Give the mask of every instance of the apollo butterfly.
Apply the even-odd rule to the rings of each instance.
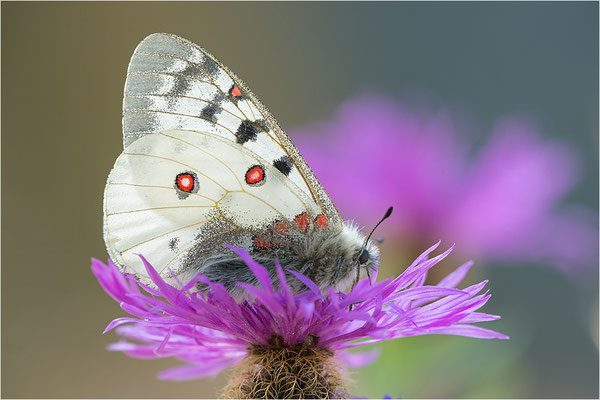
[[[244,248],[276,278],[275,259],[287,268],[304,273],[322,289],[332,285],[339,290],[345,290],[376,265],[379,258],[378,248],[351,223],[342,221],[334,205],[304,160],[274,118],[244,83],[224,65],[204,49],[182,38],[170,34],[158,33],[147,37],[136,48],[128,67],[123,104],[123,152],[117,159],[106,184],[104,199],[104,237],[109,254],[116,264],[147,283],[151,283],[138,254],[144,255],[166,281],[175,284],[184,284],[199,273],[222,284],[235,295],[240,292],[235,282],[257,283],[253,273],[224,243]],[[299,280],[294,287],[301,291]]]

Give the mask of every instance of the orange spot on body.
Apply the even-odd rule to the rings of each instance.
[[[289,234],[289,225],[285,222],[281,221],[276,223],[273,226],[273,231],[283,236],[288,236]]]
[[[322,214],[319,214],[315,219],[316,224],[320,227],[324,228],[328,226],[328,220],[326,216]]]
[[[269,241],[262,237],[256,237],[254,240],[253,245],[255,249],[264,251],[272,248],[275,247],[275,244]]]
[[[246,182],[249,184],[256,184],[264,180],[264,171],[262,167],[260,166],[254,166],[249,169],[246,174]]]
[[[298,227],[299,229],[303,231],[307,231],[310,227],[311,223],[310,217],[306,212],[300,214],[296,216],[294,222]]]
[[[233,86],[230,92],[232,96],[237,98],[241,97],[242,94],[240,90],[237,86]]]

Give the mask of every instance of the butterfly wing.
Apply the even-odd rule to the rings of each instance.
[[[331,229],[341,230],[341,219],[336,208],[307,164],[274,118],[244,83],[231,71],[207,51],[191,42],[174,35],[159,33],[146,37],[136,48],[128,69],[123,108],[123,133],[124,147],[147,135],[170,129],[196,130],[213,134],[237,143],[275,167],[302,191],[309,195],[320,208],[320,213],[326,216]]]
[[[301,224],[317,217],[322,209],[311,198],[275,167],[243,146],[209,132],[172,130],[142,137],[127,147],[117,160],[109,176],[105,193],[105,240],[112,259],[140,277],[147,278],[147,274],[137,254],[143,254],[162,276],[170,280],[171,272],[178,277],[194,275],[197,271],[198,259],[225,252],[224,243],[255,250],[257,246],[269,247],[261,235],[278,223],[298,232],[308,227]],[[309,218],[305,221],[297,219],[304,215]]]
[[[238,77],[205,50],[186,40],[170,34],[153,34],[144,39],[135,50],[128,69],[123,106],[123,133],[124,149],[109,177],[105,191],[104,218],[104,235],[110,256],[117,264],[142,278],[147,278],[146,270],[136,254],[143,254],[165,279],[177,278],[185,281],[199,270],[198,264],[213,258],[224,257],[226,243],[257,252],[274,252],[278,247],[271,239],[280,239],[291,244],[296,238],[305,239],[317,230],[326,229],[337,233],[343,228],[338,212],[309,167],[272,116]],[[277,238],[277,226],[284,229]]]

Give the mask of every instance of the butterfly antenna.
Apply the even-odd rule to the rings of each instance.
[[[332,283],[331,286],[333,286],[336,282],[339,276],[344,259],[344,256],[341,256],[336,273]]]
[[[393,210],[393,206],[390,206],[384,215],[374,227],[369,234],[366,239],[362,247],[362,249],[366,248],[368,242],[370,238],[378,226],[386,219],[391,215]],[[360,251],[354,261],[354,265],[358,266],[359,264],[359,258],[362,251],[363,250]],[[355,278],[354,285],[358,282],[360,273],[358,268],[357,270],[356,279]],[[369,282],[371,283],[371,279],[370,272],[367,268],[367,274],[369,278]]]
[[[375,226],[371,231],[365,241],[363,248],[365,248],[371,236],[379,225],[392,214],[393,208],[393,206],[390,206],[384,215]]]

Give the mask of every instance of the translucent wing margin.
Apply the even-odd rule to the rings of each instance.
[[[187,40],[174,35],[158,33],[147,37],[138,45],[130,62],[125,88],[123,110],[123,137],[124,147],[147,135],[173,129],[196,130],[220,136],[227,140],[232,141],[254,153],[276,168],[314,201],[329,221],[330,229],[341,230],[341,221],[338,211],[298,151],[270,113],[245,84],[231,71],[207,51]]]

